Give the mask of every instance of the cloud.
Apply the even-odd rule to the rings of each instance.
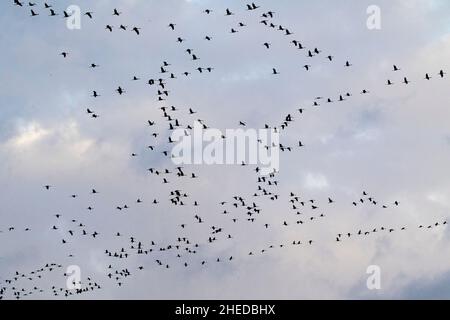
[[[83,19],[82,30],[68,31],[60,20],[51,20],[44,14],[32,21],[26,12],[2,2],[0,26],[11,31],[3,37],[2,110],[0,117],[0,176],[2,212],[0,230],[15,225],[19,230],[31,225],[31,233],[0,233],[1,242],[9,245],[0,247],[0,278],[7,278],[17,270],[26,271],[51,261],[81,265],[83,277],[92,276],[105,288],[87,297],[110,298],[377,298],[446,297],[449,291],[436,283],[449,275],[449,239],[443,225],[425,232],[416,227],[444,221],[448,216],[449,169],[447,79],[438,78],[439,69],[450,70],[447,1],[381,1],[382,29],[376,32],[366,29],[366,8],[371,2],[300,1],[258,2],[262,9],[276,11],[275,24],[289,27],[305,46],[322,50],[321,55],[309,59],[304,51],[293,48],[288,38],[259,24],[261,11],[251,14],[238,0],[225,3],[173,1],[164,2],[127,0],[113,3],[123,14],[120,18],[111,16],[113,8],[109,1],[79,1],[82,9],[95,11],[94,21]],[[292,146],[293,152],[282,153],[276,188],[268,188],[279,196],[278,201],[253,196],[257,189],[252,166],[185,166],[184,171],[198,174],[198,179],[175,177],[176,167],[161,153],[169,148],[167,122],[159,108],[174,105],[183,128],[201,117],[210,127],[235,128],[243,120],[249,127],[278,126],[289,112],[295,120],[281,135],[281,144]],[[104,254],[105,250],[129,249],[129,235],[146,244],[156,242],[158,247],[174,244],[181,235],[200,245],[196,255],[177,256],[163,251],[118,262]],[[178,78],[170,83],[168,101],[158,104],[155,89],[147,84],[148,78],[160,78],[159,67],[166,60]],[[254,224],[246,221],[245,212],[233,209],[232,201],[237,194],[262,208]],[[367,265],[376,264],[382,268],[382,291],[370,293],[365,286]],[[388,235],[378,232],[365,237],[353,236],[337,244],[336,235],[383,227],[408,228]],[[67,236],[72,218],[101,234],[97,239]],[[292,191],[304,200],[315,199],[323,218],[308,208],[292,209],[288,196]],[[133,274],[120,289],[106,276],[109,265],[118,270],[129,268]],[[114,23],[142,27],[142,38],[128,32],[106,33],[104,25]],[[207,244],[211,226],[222,226],[233,239],[222,239],[213,245]],[[200,76],[185,49],[193,48],[200,58],[199,65],[215,67],[212,73]],[[384,210],[368,202],[354,207],[351,202],[360,200],[363,189],[388,208]],[[347,92],[353,93],[345,102],[312,106],[315,97],[336,99]],[[173,206],[168,199],[174,190],[186,192],[185,206]],[[39,286],[65,285],[62,275],[43,279]],[[169,184],[162,184],[162,177],[149,174],[148,169],[169,170]],[[248,25],[232,36],[228,30],[241,21]],[[213,264],[218,257],[227,258],[234,255],[233,263]],[[154,260],[160,258],[172,268],[162,271]],[[222,200],[231,205],[226,216],[219,204]],[[98,120],[88,117],[86,107],[99,114]],[[53,4],[60,11],[71,2],[63,1]],[[236,13],[234,17],[224,17],[226,6]],[[178,36],[186,38],[186,47],[175,42]],[[195,224],[194,215],[202,216],[206,223]],[[122,97],[115,93],[119,85],[127,91]],[[175,33],[166,27],[169,22],[177,23]],[[308,73],[300,66],[310,62],[312,70]],[[324,55],[333,54],[335,63],[328,63]],[[392,73],[392,64],[401,66],[400,73]],[[58,55],[64,50],[71,53],[66,60]],[[427,71],[434,77],[428,82],[422,79]],[[404,76],[411,80],[411,85],[400,85]],[[274,66],[281,72],[276,78],[270,72]],[[48,193],[42,189],[47,183],[55,187]],[[103,95],[97,99],[91,97],[92,89]],[[210,16],[203,13],[204,6],[214,10]],[[343,68],[346,59],[351,61],[354,68]],[[90,193],[92,187],[101,191],[95,198]],[[89,68],[91,62],[101,65],[96,71]],[[61,212],[61,221],[55,221],[54,213]],[[56,233],[50,229],[55,223],[61,228]],[[119,211],[115,207],[129,205],[130,209]],[[286,243],[285,249],[267,249]],[[258,252],[267,251],[249,258],[249,251]],[[386,87],[388,77],[397,85]],[[202,259],[209,261],[205,269],[199,263]],[[149,127],[146,120],[155,120],[155,127]],[[213,41],[204,41],[205,34],[212,35]],[[69,245],[60,246],[64,234]],[[295,240],[303,242],[301,246],[289,245]],[[190,78],[180,75],[186,71],[192,72]],[[361,89],[368,89],[371,94],[361,95]],[[306,147],[295,148],[300,139]],[[270,51],[261,45],[270,41]],[[336,201],[328,206],[328,195]],[[189,116],[188,107],[198,112]],[[130,81],[136,75],[143,81]],[[155,140],[153,132],[162,132]],[[42,296],[51,298],[51,290]],[[315,245],[306,245],[311,238]]]
[[[310,189],[324,189],[328,187],[329,185],[327,178],[324,175],[320,174],[308,173],[306,176],[304,184],[305,188]]]
[[[17,148],[18,149],[30,146],[37,142],[38,142],[46,136],[48,136],[51,132],[43,128],[39,124],[35,122],[30,123],[26,124],[19,127],[17,135],[8,140],[6,144],[13,148]]]

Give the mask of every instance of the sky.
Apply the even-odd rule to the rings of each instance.
[[[450,205],[450,137],[447,76],[439,78],[439,70],[450,71],[450,3],[444,0],[344,1],[257,0],[258,10],[246,11],[246,2],[202,0],[140,1],[136,0],[60,1],[51,3],[59,14],[72,4],[93,13],[93,19],[81,16],[81,30],[69,30],[62,16],[50,17],[42,2],[36,0],[37,17],[31,17],[27,5],[21,8],[8,1],[0,2],[0,38],[0,187],[0,286],[17,272],[28,273],[52,262],[63,266],[31,284],[22,278],[18,288],[37,286],[45,291],[32,298],[53,299],[51,287],[65,288],[65,269],[73,264],[80,267],[83,284],[91,277],[103,288],[75,298],[108,299],[450,299],[450,239],[446,222]],[[254,166],[211,165],[183,166],[189,176],[194,171],[198,178],[168,176],[169,184],[147,171],[148,167],[176,172],[176,166],[161,153],[170,149],[166,122],[159,107],[176,106],[178,119],[186,126],[201,118],[213,129],[238,128],[241,120],[250,128],[278,127],[289,113],[295,120],[279,134],[281,143],[293,147],[292,152],[281,152],[277,187],[270,187],[280,199],[252,198],[257,186]],[[105,250],[116,251],[129,247],[130,235],[148,245],[153,241],[159,246],[174,245],[177,237],[188,237],[192,243],[201,243],[196,254],[183,253],[181,259],[167,251],[120,259],[107,257]],[[164,60],[177,78],[168,80],[169,97],[161,103],[156,98],[156,87],[147,85],[148,79],[157,79]],[[289,201],[291,191],[303,199],[315,199],[319,210],[302,209],[302,220],[317,219],[298,226]],[[254,224],[246,221],[245,211],[232,209],[231,203],[237,194],[262,208]],[[287,27],[294,35],[287,36],[260,23],[262,12],[274,11],[273,23]],[[381,29],[367,29],[367,9],[371,4],[380,7]],[[380,268],[380,289],[367,289],[367,267],[374,265]],[[71,219],[84,224],[88,233],[99,232],[98,238],[67,235],[68,230],[75,230]],[[174,189],[187,193],[186,206],[175,206],[167,200]],[[118,284],[107,277],[109,271],[127,269],[133,274]],[[211,226],[222,226],[225,231],[213,245],[205,242],[211,234]],[[364,190],[379,203],[352,205],[361,198]],[[358,230],[369,231],[383,227],[396,231],[357,236]],[[308,49],[300,51],[289,42],[296,38]],[[184,50],[191,48],[201,59],[194,62]],[[317,48],[322,52],[313,58],[306,57],[307,50]],[[336,235],[351,232],[352,236],[336,243]],[[166,270],[154,262],[159,258],[172,267]],[[198,66],[215,68],[211,72],[197,73]],[[94,120],[86,112],[87,107],[100,116]],[[228,215],[223,215],[221,201],[227,201]],[[347,92],[353,94],[343,102],[335,101]],[[205,224],[195,224],[195,214],[205,219]],[[319,106],[313,107],[315,97],[324,97]],[[215,263],[217,256],[226,261],[232,255],[235,260]],[[123,96],[114,91],[120,86],[126,90]],[[122,13],[119,17],[111,15],[115,7]],[[115,208],[126,204],[131,208],[120,211]],[[127,31],[118,30],[120,23],[129,27]],[[284,249],[266,249],[286,243]],[[155,120],[156,126],[149,127],[146,120]],[[105,25],[113,25],[113,32],[105,31]],[[139,36],[129,29],[141,27]],[[227,7],[235,14],[225,17]],[[93,89],[102,96],[93,99]],[[303,245],[288,245],[298,239]],[[189,107],[198,113],[189,116]],[[174,32],[167,24],[176,23]],[[271,75],[274,67],[281,74]],[[177,44],[178,36],[187,40]],[[309,72],[301,66],[311,64]],[[401,83],[406,76],[411,84]],[[300,139],[305,147],[296,147]],[[13,298],[9,290],[4,298]],[[324,102],[329,96],[335,103]],[[99,68],[88,68],[94,62]],[[146,149],[153,144],[155,152]]]

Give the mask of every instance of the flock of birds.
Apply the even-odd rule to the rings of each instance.
[[[105,277],[121,288],[129,277],[150,267],[144,264],[131,268],[125,261],[141,256],[151,256],[155,266],[166,270],[179,267],[206,266],[219,263],[231,263],[245,258],[240,254],[229,254],[212,257],[205,254],[206,249],[218,242],[234,241],[233,225],[249,223],[257,225],[263,230],[301,227],[327,218],[326,209],[340,201],[331,196],[326,199],[309,199],[294,192],[279,194],[277,190],[280,183],[276,169],[267,176],[259,176],[260,168],[255,167],[255,190],[247,195],[236,195],[229,199],[224,199],[217,203],[217,213],[227,222],[222,225],[210,223],[209,214],[200,215],[201,207],[200,200],[192,197],[187,190],[182,190],[174,186],[166,198],[145,199],[137,196],[132,203],[122,202],[111,205],[111,210],[122,214],[146,203],[152,206],[170,206],[182,207],[193,215],[182,223],[176,222],[181,234],[169,242],[154,240],[149,241],[119,230],[111,230],[109,234],[99,231],[87,221],[76,218],[68,218],[62,213],[54,214],[53,222],[47,227],[67,250],[68,257],[75,258],[68,245],[78,243],[82,238],[91,241],[113,237],[122,244],[117,247],[104,249],[104,256],[111,261],[105,269]],[[155,88],[155,102],[160,104],[161,119],[147,119],[142,126],[153,129],[151,136],[154,142],[142,148],[170,159],[163,167],[149,167],[147,173],[165,185],[172,186],[182,179],[200,179],[200,174],[172,165],[170,147],[174,142],[169,138],[165,143],[159,138],[178,128],[184,128],[186,136],[190,134],[194,121],[198,121],[205,129],[210,127],[206,121],[198,118],[196,111],[191,108],[183,108],[170,105],[170,85],[180,77],[188,77],[194,72],[203,75],[211,75],[216,67],[200,65],[201,54],[189,46],[187,38],[179,36],[176,22],[167,22],[167,28],[174,33],[174,41],[180,44],[180,51],[187,55],[192,63],[192,68],[188,70],[177,70],[169,61],[162,61],[159,66],[159,73],[144,80],[148,85]],[[54,286],[49,289],[39,287],[35,281],[56,272],[64,273],[62,264],[50,263],[31,272],[16,271],[12,276],[0,278],[0,298],[14,298],[18,299],[51,293],[55,296],[69,297],[99,290],[104,286],[90,277],[82,283],[82,289],[70,290],[61,286]],[[325,54],[317,47],[308,47],[296,39],[294,29],[275,22],[275,11],[264,11],[258,4],[250,3],[243,8],[259,16],[261,27],[273,30],[298,52],[304,52],[304,59],[308,60],[301,68],[308,72],[317,64],[336,62],[333,54]],[[331,237],[331,241],[339,242],[380,233],[388,234],[416,228],[428,230],[444,226],[448,223],[444,220],[417,226],[374,226],[354,231],[344,231]],[[31,17],[45,16],[70,18],[66,11],[58,11],[53,4],[29,2],[14,0],[13,4],[19,8],[29,7]],[[264,209],[262,204],[266,201],[277,203],[287,199],[290,209],[290,219],[282,219],[275,225],[264,220]],[[317,241],[311,238],[296,238],[282,243],[274,243],[250,250],[245,256],[254,256],[293,246],[313,246]],[[402,204],[397,201],[385,202],[363,190],[359,199],[347,201],[349,208],[366,205],[377,206],[383,209],[394,209]],[[273,125],[265,124],[265,128],[280,132],[285,130],[305,113],[307,108],[301,107],[282,117],[280,123]],[[318,107],[323,103],[344,102],[353,97],[354,93],[345,92],[333,97],[318,96],[311,99],[311,107]],[[124,25],[119,22],[108,24],[103,29],[108,33],[118,31],[131,31],[137,36],[143,36],[146,30],[140,27]],[[9,226],[0,230],[0,237],[7,237],[10,233],[34,232],[33,226]],[[306,147],[301,140],[294,146],[273,143],[265,145],[266,149],[276,148],[283,152],[291,152],[296,149],[302,150]],[[201,227],[203,241],[199,241],[187,231],[193,225]],[[241,22],[230,27],[228,33],[237,34],[247,23]],[[102,191],[92,186],[89,191],[90,196],[102,200]],[[85,109],[88,115],[101,121],[101,115],[93,107]],[[131,85],[145,78],[141,75],[131,75],[127,83]],[[101,99],[104,93],[96,89],[90,90],[92,99]],[[44,192],[56,192],[58,186],[47,184],[42,187]],[[55,53],[70,63],[71,53],[67,51]],[[114,19],[119,19],[123,12],[114,7],[110,12]],[[119,85],[113,94],[127,95],[127,88]],[[220,15],[229,16],[239,15],[236,10],[227,9]],[[82,14],[95,23],[95,12],[87,11]],[[94,213],[97,208],[87,202],[84,206],[87,212]],[[276,77],[283,72],[274,66],[268,73]],[[95,69],[103,67],[101,63],[95,61],[85,68]],[[269,41],[261,44],[262,50],[269,50],[273,47]],[[342,62],[343,68],[350,68],[354,65],[348,60]],[[424,80],[429,81],[435,77],[433,73],[425,73]],[[166,130],[156,130],[156,125],[161,121],[165,126]],[[216,10],[206,9],[201,14],[214,15]],[[414,82],[402,75],[403,84],[408,85]],[[445,78],[445,70],[438,70],[436,77]],[[77,192],[66,195],[76,201],[79,197]],[[392,72],[397,73],[403,71],[397,65],[393,65]],[[370,89],[360,89],[359,94],[370,94]],[[204,41],[214,41],[213,36],[205,35]],[[398,83],[388,79],[385,85],[392,86]],[[247,126],[245,119],[236,124],[243,127]],[[131,153],[130,158],[139,157],[141,152]],[[243,161],[242,167],[251,167]]]

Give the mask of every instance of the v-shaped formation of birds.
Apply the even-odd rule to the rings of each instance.
[[[255,189],[247,195],[236,195],[229,199],[221,199],[217,204],[217,212],[202,212],[200,201],[191,197],[188,191],[173,187],[165,199],[136,197],[132,202],[110,205],[110,210],[122,215],[145,203],[151,207],[164,206],[183,206],[186,213],[183,223],[173,222],[180,231],[180,235],[168,243],[155,239],[149,242],[134,235],[118,230],[112,230],[108,233],[100,233],[89,221],[89,215],[85,219],[65,217],[64,213],[53,214],[48,228],[55,238],[67,251],[67,256],[76,259],[71,246],[81,241],[95,241],[114,238],[122,245],[104,249],[103,253],[110,262],[104,270],[105,283],[100,284],[91,276],[83,278],[80,289],[69,290],[62,281],[59,286],[41,287],[37,282],[55,272],[67,277],[64,265],[51,262],[30,271],[17,271],[13,274],[0,276],[0,298],[37,298],[44,294],[65,297],[96,291],[111,285],[122,287],[129,277],[148,269],[152,272],[169,272],[173,269],[196,267],[207,270],[218,264],[230,264],[294,246],[315,246],[319,240],[299,237],[283,242],[266,243],[249,251],[245,255],[229,253],[212,257],[207,250],[218,242],[235,241],[236,246],[240,245],[233,235],[234,225],[250,223],[258,225],[265,232],[270,232],[271,228],[299,230],[327,218],[326,209],[338,202],[348,204],[348,209],[365,206],[382,210],[393,210],[402,204],[396,201],[389,203],[364,190],[357,199],[337,199],[332,196],[324,199],[312,199],[294,192],[287,194],[278,194],[277,170],[266,176],[259,176],[260,168],[251,168],[255,175]],[[170,147],[173,142],[169,137],[165,144],[160,138],[175,129],[183,128],[188,136],[194,121],[199,121],[205,129],[209,128],[206,121],[198,118],[192,108],[184,108],[167,105],[170,100],[170,85],[181,77],[189,78],[195,73],[201,76],[213,76],[215,67],[201,64],[201,54],[189,47],[189,38],[178,35],[177,23],[169,22],[166,27],[173,33],[173,41],[179,43],[180,52],[187,55],[193,64],[189,70],[176,70],[169,61],[162,61],[159,67],[159,74],[144,79],[144,75],[132,75],[112,92],[104,92],[101,87],[91,91],[90,95],[94,102],[106,95],[127,95],[127,88],[144,81],[150,87],[154,88],[155,100],[161,113],[160,119],[145,120],[142,125],[143,130],[156,128],[157,123],[165,123],[165,128],[153,131],[149,137],[155,141],[144,149],[167,159],[164,166],[154,166],[147,169],[147,174],[154,177],[154,181],[169,185],[183,180],[185,188],[193,181],[208,178],[174,165],[171,160]],[[276,13],[271,10],[265,10],[253,2],[242,7],[219,12],[212,9],[204,9],[199,15],[239,16],[246,10],[260,18],[261,32],[271,30],[286,40],[286,45],[302,54],[308,62],[298,68],[307,73],[317,65],[332,63],[342,64],[343,71],[354,66],[350,60],[336,61],[332,53],[325,54],[317,47],[306,47],[301,40],[295,38],[294,29],[276,23]],[[447,222],[444,217],[441,221],[429,221],[419,225],[369,225],[362,229],[343,230],[337,234],[330,234],[329,241],[337,245],[365,237],[374,237],[378,234],[389,235],[393,233],[418,232],[445,227]],[[278,132],[289,130],[289,126],[306,113],[327,103],[343,103],[360,95],[370,95],[370,88],[360,88],[359,92],[343,92],[335,96],[321,96],[311,97],[310,104],[297,108],[290,113],[281,117],[282,121],[275,125],[266,124],[265,128]],[[13,4],[34,19],[71,18],[67,12],[56,8],[57,4],[25,2],[14,0]],[[392,79],[385,80],[386,87],[402,85],[420,85],[420,81],[437,81],[447,78],[444,69],[424,73],[423,79],[410,79],[406,76],[396,77],[403,70],[397,65],[392,66]],[[140,26],[121,24],[122,10],[111,8],[111,24],[101,27],[106,33],[129,32],[130,36],[143,37],[148,30]],[[277,225],[264,221],[264,201],[287,204],[291,208],[290,219],[280,219]],[[36,238],[42,230],[37,230],[32,226],[15,226],[0,227],[1,242],[5,244],[12,233],[35,233]],[[264,145],[266,149],[277,148],[282,152],[291,152],[307,150],[308,145],[299,140],[295,145],[274,144]],[[83,200],[109,201],[102,198],[102,191],[91,186],[80,192],[84,195]],[[240,22],[223,31],[237,37],[245,30],[247,24]],[[40,192],[53,193],[57,196],[61,186],[44,183]],[[86,108],[86,114],[97,121],[102,121],[102,115],[94,107]],[[72,63],[71,50],[55,53],[55,57]],[[222,226],[208,223],[210,214],[221,215],[224,222]],[[283,75],[283,71],[275,66],[266,71],[268,75],[276,78]],[[88,202],[82,204],[88,214],[96,214],[96,207]],[[91,22],[95,24],[96,12],[87,11],[82,14]],[[95,61],[85,67],[93,70],[103,67],[101,61]],[[189,232],[193,224],[197,226],[194,232],[204,240],[198,242]],[[68,193],[68,201],[80,201],[77,193]],[[261,50],[272,50],[272,44],[264,41],[261,45]],[[134,267],[126,264],[130,260],[143,262]],[[131,159],[139,157],[141,153],[135,152],[129,155]],[[204,41],[214,41],[214,36],[206,35]],[[236,124],[245,128],[246,122],[241,120]],[[248,170],[251,166],[243,162],[243,170]],[[139,260],[142,256],[148,259]]]

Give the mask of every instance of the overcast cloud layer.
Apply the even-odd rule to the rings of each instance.
[[[160,1],[63,1],[53,4],[59,13],[73,3],[94,14],[94,19],[82,18],[82,30],[68,30],[62,17],[53,18],[39,5],[40,17],[30,18],[28,8],[18,8],[9,1],[0,2],[0,103],[0,282],[17,272],[29,272],[54,261],[64,267],[40,280],[39,286],[47,291],[34,298],[52,298],[50,286],[65,287],[64,269],[70,265],[79,265],[84,279],[91,277],[103,287],[83,298],[168,299],[224,298],[273,299],[450,298],[450,239],[447,227],[417,229],[448,219],[450,183],[449,79],[437,76],[440,69],[450,71],[450,4],[447,0],[343,1],[258,1],[259,11],[248,12],[243,1],[178,0]],[[218,204],[239,195],[251,200],[256,189],[254,167],[228,166],[185,166],[186,172],[195,172],[199,179],[171,179],[171,183],[162,186],[160,177],[148,174],[148,167],[176,169],[160,152],[167,149],[167,130],[156,143],[159,152],[149,152],[145,147],[155,142],[150,133],[166,130],[159,108],[164,104],[186,110],[179,116],[185,126],[200,117],[212,128],[237,128],[242,120],[251,128],[280,125],[288,113],[296,120],[281,135],[281,143],[294,146],[294,151],[281,153],[276,202],[261,198],[258,203],[263,209],[257,224],[245,223],[245,212],[232,213],[242,221],[235,225]],[[189,269],[173,256],[164,260],[172,265],[168,271],[155,264],[155,256],[134,256],[124,261],[111,260],[104,252],[128,246],[127,239],[117,239],[114,234],[132,235],[145,243],[170,244],[179,236],[188,235],[193,242],[204,243],[210,226],[222,226],[234,239],[199,248],[197,257],[188,256]],[[289,201],[290,192],[319,201],[325,218],[297,227]],[[261,12],[275,11],[274,22],[288,27],[307,48],[319,47],[323,53],[312,59],[293,47],[286,36],[259,23]],[[170,83],[170,95],[165,103],[156,102],[155,89],[145,83],[158,76],[163,61],[167,61],[178,78]],[[60,244],[73,219],[84,223],[89,232],[98,231],[99,239],[76,237],[64,245]],[[366,268],[372,264],[381,267],[381,290],[366,289]],[[337,234],[383,227],[398,231],[335,241]],[[293,246],[248,258],[248,251],[258,252],[269,246],[294,241],[314,239],[314,245]],[[381,8],[381,31],[366,28],[367,6],[374,4]],[[106,276],[111,263],[117,269],[127,268],[133,273],[120,288]],[[200,75],[184,49],[193,48],[201,58],[199,65],[214,67],[213,73]],[[185,208],[169,204],[169,192],[178,189],[190,194]],[[337,98],[348,91],[353,95],[344,102],[311,106],[316,96]],[[378,199],[381,205],[351,205],[365,190]],[[118,24],[141,27],[141,35],[117,30]],[[233,263],[214,264],[215,258],[237,257]],[[232,35],[229,30],[241,21],[248,25]],[[196,213],[208,222],[203,227],[193,223]],[[93,120],[86,113],[88,107],[101,116]],[[117,212],[116,207],[127,204],[131,207],[127,212]],[[127,91],[123,97],[114,92],[119,85]],[[104,30],[107,23],[116,26],[113,33]],[[122,11],[121,17],[112,17],[114,7]],[[148,128],[147,121],[156,120],[157,128]],[[282,221],[293,221],[291,228],[283,228]],[[189,107],[198,112],[192,117],[185,112]],[[95,198],[90,194],[92,187],[101,192]],[[400,84],[405,75],[412,82],[408,85]],[[313,65],[308,73],[301,67],[306,63]],[[333,64],[325,60],[328,53],[334,56]],[[236,14],[225,18],[226,7]],[[205,269],[199,264],[202,260],[211,261]],[[185,38],[187,44],[177,44],[177,37]],[[70,53],[66,60],[59,55],[63,50]],[[97,90],[102,97],[91,98],[92,91]],[[88,68],[92,62],[101,66],[95,70]],[[193,73],[189,78],[180,74],[187,70]],[[263,42],[272,43],[269,51],[263,47]],[[328,196],[335,200],[334,205],[327,205]],[[159,206],[152,205],[153,198],[161,200]],[[426,72],[432,76],[431,81],[423,80]],[[143,79],[139,82],[130,81],[134,75]],[[275,77],[271,73],[274,67],[281,73]],[[48,193],[43,186],[48,184],[54,186]],[[175,32],[166,26],[176,22]],[[394,64],[402,69],[398,72],[391,71]],[[299,139],[306,147],[295,148]],[[203,12],[206,8],[214,10],[209,16]],[[56,232],[50,228],[57,223],[60,228]],[[396,84],[387,87],[387,78]],[[343,67],[348,59],[353,67]],[[145,202],[136,206],[137,197]],[[305,209],[305,220],[312,214]],[[260,226],[269,223],[270,231]],[[305,108],[301,116],[296,109]],[[200,205],[193,208],[194,198]],[[370,94],[359,94],[365,88]]]

